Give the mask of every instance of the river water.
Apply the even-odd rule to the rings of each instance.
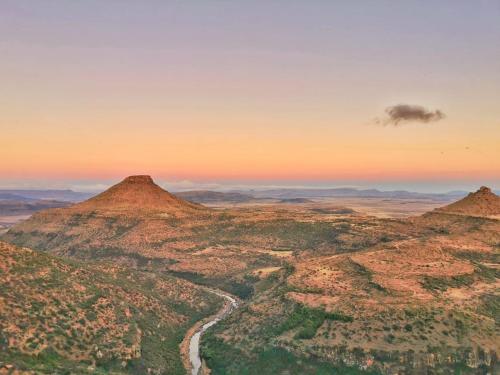
[[[189,345],[189,356],[192,367],[191,375],[198,375],[202,364],[200,355],[199,350],[200,339],[202,334],[209,328],[218,323],[219,321],[227,316],[238,307],[238,301],[231,296],[223,292],[211,290],[208,291],[226,299],[230,303],[226,303],[223,309],[218,312],[213,319],[206,323],[191,337]]]

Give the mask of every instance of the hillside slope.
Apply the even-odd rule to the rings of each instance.
[[[7,242],[40,250],[46,250],[57,254],[96,259],[96,252],[105,257],[118,255],[115,253],[132,251],[134,255],[150,253],[155,244],[179,233],[174,227],[179,220],[187,220],[193,223],[202,218],[212,216],[211,210],[203,206],[183,200],[169,193],[154,183],[150,176],[130,176],[102,193],[85,201],[65,208],[45,210],[14,226],[4,237]]]
[[[180,360],[178,346],[185,332],[194,321],[215,311],[219,300],[188,282],[169,277],[140,272],[109,265],[82,265],[25,248],[18,248],[0,241],[0,367],[51,374],[69,371],[73,373],[146,373],[149,369],[154,373],[185,374],[184,369]]]
[[[129,176],[122,181],[96,196],[73,206],[73,210],[131,210],[135,209],[140,210],[154,210],[174,214],[189,213],[204,209],[204,207],[181,199],[166,191],[156,184],[150,176],[144,175],[138,175],[136,176]]]
[[[483,186],[477,191],[473,193],[469,193],[466,197],[458,201],[444,207],[437,209],[437,211],[442,212],[451,213],[474,216],[484,216],[484,217],[500,215],[500,198],[488,188]]]

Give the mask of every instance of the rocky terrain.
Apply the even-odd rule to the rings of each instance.
[[[145,274],[218,288],[242,298],[242,307],[202,337],[202,355],[213,374],[288,374],[373,373],[396,374],[447,373],[493,373],[498,370],[499,262],[500,222],[490,215],[481,215],[491,204],[483,202],[484,188],[459,202],[468,212],[446,208],[406,219],[382,219],[343,207],[313,204],[269,204],[215,209],[188,202],[161,189],[148,176],[133,176],[92,199],[69,207],[43,211],[10,229],[3,237],[4,241],[60,256],[99,265],[109,263]]]

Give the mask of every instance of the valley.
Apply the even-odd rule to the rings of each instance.
[[[279,203],[226,203],[206,206],[185,201],[161,189],[147,176],[132,176],[90,200],[67,207],[42,211],[10,228],[2,240],[30,251],[43,259],[55,259],[105,275],[112,271],[118,281],[129,272],[137,289],[152,279],[177,291],[167,299],[153,288],[151,298],[157,298],[168,312],[180,303],[186,307],[178,320],[156,313],[154,322],[177,322],[175,334],[163,334],[164,341],[156,341],[155,354],[169,345],[181,365],[178,373],[190,372],[182,339],[195,322],[204,322],[222,307],[223,299],[208,292],[206,288],[231,294],[240,299],[240,307],[201,335],[202,372],[214,374],[359,374],[482,373],[498,371],[499,260],[500,224],[494,213],[499,211],[498,196],[485,188],[465,198],[463,203],[447,206],[424,202],[425,211],[413,201],[413,211],[396,208],[377,216],[364,212],[361,206],[353,207],[326,200]],[[136,342],[135,357],[110,356],[124,359],[114,369],[119,372],[134,372],[137,360],[154,363],[150,368],[159,373],[169,373],[151,353],[149,344]],[[8,353],[18,353],[37,362],[26,341],[6,339]],[[80,354],[79,361],[102,371],[106,367],[89,354]],[[13,332],[40,336],[40,325],[16,328]],[[73,353],[61,347],[54,362],[74,360]],[[6,354],[2,360],[16,366],[27,366],[12,354]],[[10,267],[2,273],[2,281],[7,271],[9,280],[25,273]],[[144,305],[134,307],[140,317],[145,312]],[[15,309],[31,316],[31,308]],[[192,310],[196,303],[205,308]],[[197,334],[197,327],[187,337]],[[89,342],[98,340],[90,335]]]

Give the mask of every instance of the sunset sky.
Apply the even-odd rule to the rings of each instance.
[[[432,188],[466,188],[484,184],[500,189],[500,0],[400,1],[267,0],[131,1],[126,0],[46,1],[1,0],[0,5],[0,187],[62,181],[73,187],[81,182],[95,184],[133,174],[150,174],[166,182],[193,181],[203,185],[212,183],[320,185],[357,184],[365,186]],[[401,114],[399,105],[409,105],[413,113]]]

